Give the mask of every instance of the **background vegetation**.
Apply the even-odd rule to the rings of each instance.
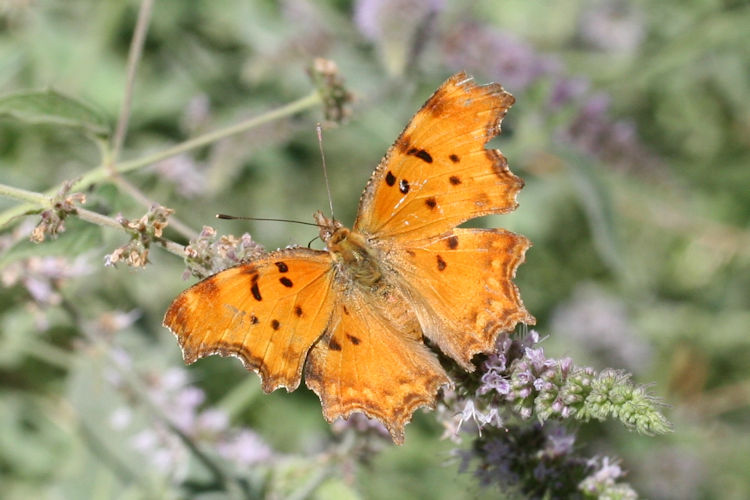
[[[126,135],[115,133],[128,77],[126,68],[141,2],[0,0],[0,94],[48,87],[86,103],[70,126],[31,108],[0,107],[0,183],[32,194],[3,189],[0,199],[0,476],[5,498],[131,498],[199,495],[207,480],[238,474],[253,494],[322,498],[463,497],[497,497],[497,486],[482,487],[470,468],[463,473],[435,413],[418,413],[399,449],[371,433],[354,454],[343,427],[325,424],[316,397],[306,389],[262,395],[256,375],[247,375],[235,359],[210,358],[183,369],[178,345],[160,321],[169,303],[186,286],[183,260],[153,245],[145,268],[104,267],[105,257],[131,240],[124,230],[69,216],[59,237],[37,245],[29,241],[40,215],[15,217],[19,204],[68,180],[76,181],[107,161],[134,168],[114,178],[102,167],[96,182],[83,188],[90,211],[137,221],[155,201],[176,211],[164,236],[183,245],[208,224],[222,234],[247,232],[268,248],[307,243],[317,232],[292,224],[215,221],[215,212],[307,220],[313,211],[327,206],[314,123],[324,119],[321,106],[308,99],[306,109],[159,161],[140,161],[187,140],[298,101],[315,90],[305,71],[319,55],[336,62],[354,100],[345,124],[325,130],[324,145],[337,216],[352,221],[362,187],[381,156],[425,98],[451,73],[464,69],[482,82],[499,81],[517,97],[497,144],[526,183],[517,212],[477,222],[521,232],[535,243],[516,279],[528,308],[537,318],[546,353],[597,368],[625,368],[667,402],[674,433],[656,437],[639,436],[615,422],[580,425],[577,444],[587,455],[618,456],[632,486],[648,498],[749,498],[750,356],[750,47],[745,40],[750,6],[740,0],[504,1],[445,2],[432,0],[154,2],[134,83]]]

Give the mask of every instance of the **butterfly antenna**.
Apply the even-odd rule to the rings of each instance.
[[[331,218],[334,219],[334,215],[332,198],[331,193],[330,186],[328,178],[325,158],[324,151],[322,143],[322,127],[320,123],[317,123],[316,128],[318,139],[320,152],[322,161],[322,165],[325,182],[327,191],[329,204],[330,208]]]
[[[311,244],[317,239],[320,237],[318,236],[316,236],[316,237],[309,241],[307,245],[308,250],[310,247],[311,249]]]
[[[318,224],[288,219],[274,218],[264,218],[241,216],[236,216],[224,214],[217,214],[216,218],[220,219],[229,220],[242,220],[263,221],[267,221],[284,222],[293,223],[311,226],[318,227]]]

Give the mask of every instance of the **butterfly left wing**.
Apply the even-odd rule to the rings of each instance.
[[[334,302],[331,288],[333,272],[329,253],[300,248],[292,248],[271,253],[245,264],[222,271],[198,283],[178,296],[167,311],[163,323],[177,336],[186,363],[192,363],[200,358],[214,354],[239,357],[246,367],[260,374],[264,392],[270,392],[281,386],[291,391],[298,387],[305,358],[311,346],[323,333],[330,320]]]
[[[511,212],[517,205],[516,196],[524,182],[509,171],[505,157],[497,150],[484,149],[485,144],[500,131],[500,123],[515,99],[498,84],[478,85],[463,72],[449,78],[428,100],[412,119],[375,170],[362,196],[354,229],[375,237],[408,241],[441,234],[467,220],[484,215]]]
[[[404,427],[416,409],[423,406],[433,407],[438,389],[450,381],[435,356],[421,341],[421,331],[412,311],[405,307],[405,299],[394,289],[384,301],[374,296],[366,296],[360,291],[354,289],[342,292],[326,333],[310,351],[305,368],[306,385],[320,397],[325,418],[330,422],[339,417],[346,417],[355,412],[361,412],[382,422],[387,427],[395,444],[402,444],[404,439]]]

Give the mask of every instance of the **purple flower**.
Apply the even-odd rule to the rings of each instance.
[[[561,335],[572,340],[574,344],[579,345],[591,353],[603,357],[609,364],[628,367],[633,370],[643,369],[648,364],[651,353],[648,344],[640,339],[624,303],[604,290],[589,284],[578,286],[569,301],[560,305],[552,314],[552,329]]]
[[[186,154],[182,154],[161,161],[153,165],[152,169],[160,176],[174,184],[178,193],[183,196],[191,198],[204,194],[209,186],[204,173],[204,166],[199,164],[190,156]]]
[[[561,77],[554,83],[548,99],[547,105],[551,110],[555,110],[577,100],[582,97],[589,88],[589,83],[586,79],[582,78]]]
[[[509,393],[511,387],[510,382],[497,371],[491,370],[483,374],[481,378],[482,384],[478,390],[478,394],[483,395],[489,392],[494,391],[501,395],[505,395]]]
[[[511,34],[477,22],[463,22],[456,25],[444,35],[442,42],[442,51],[446,65],[455,70],[468,70],[473,73],[484,74],[489,78],[500,82],[512,92],[522,91],[540,79],[558,71],[560,66],[555,58],[540,54],[530,45]]]
[[[270,448],[255,432],[246,429],[242,429],[230,438],[223,441],[217,444],[216,448],[219,455],[228,460],[234,461],[239,465],[246,466],[269,461],[272,457],[272,452]]]
[[[610,52],[632,52],[639,46],[645,35],[644,23],[642,14],[636,10],[632,2],[614,1],[604,1],[583,12],[580,23],[581,38],[593,47]]]
[[[354,10],[354,20],[356,25],[367,38],[380,41],[391,38],[395,38],[399,40],[407,40],[414,32],[415,25],[422,19],[434,12],[442,11],[445,0],[360,0],[355,3]]]

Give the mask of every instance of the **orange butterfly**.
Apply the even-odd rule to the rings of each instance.
[[[486,142],[500,132],[500,122],[515,99],[498,84],[478,86],[463,72],[451,76],[424,104],[376,168],[362,196],[357,218],[352,230],[318,212],[313,215],[327,248],[326,252],[297,247],[278,250],[205,279],[179,295],[167,311],[163,322],[177,337],[187,364],[212,354],[240,357],[246,367],[259,373],[266,393],[284,386],[289,392],[297,389],[304,369],[306,385],[318,395],[327,421],[359,411],[384,423],[396,444],[404,442],[404,427],[418,407],[434,407],[437,389],[451,383],[435,354],[423,344],[423,335],[467,371],[475,370],[471,360],[474,354],[493,351],[498,333],[513,329],[518,322],[533,324],[535,320],[527,311],[512,280],[531,243],[524,237],[501,229],[467,229],[455,227],[473,217],[511,212],[524,182],[510,172],[501,151],[484,149]]]

